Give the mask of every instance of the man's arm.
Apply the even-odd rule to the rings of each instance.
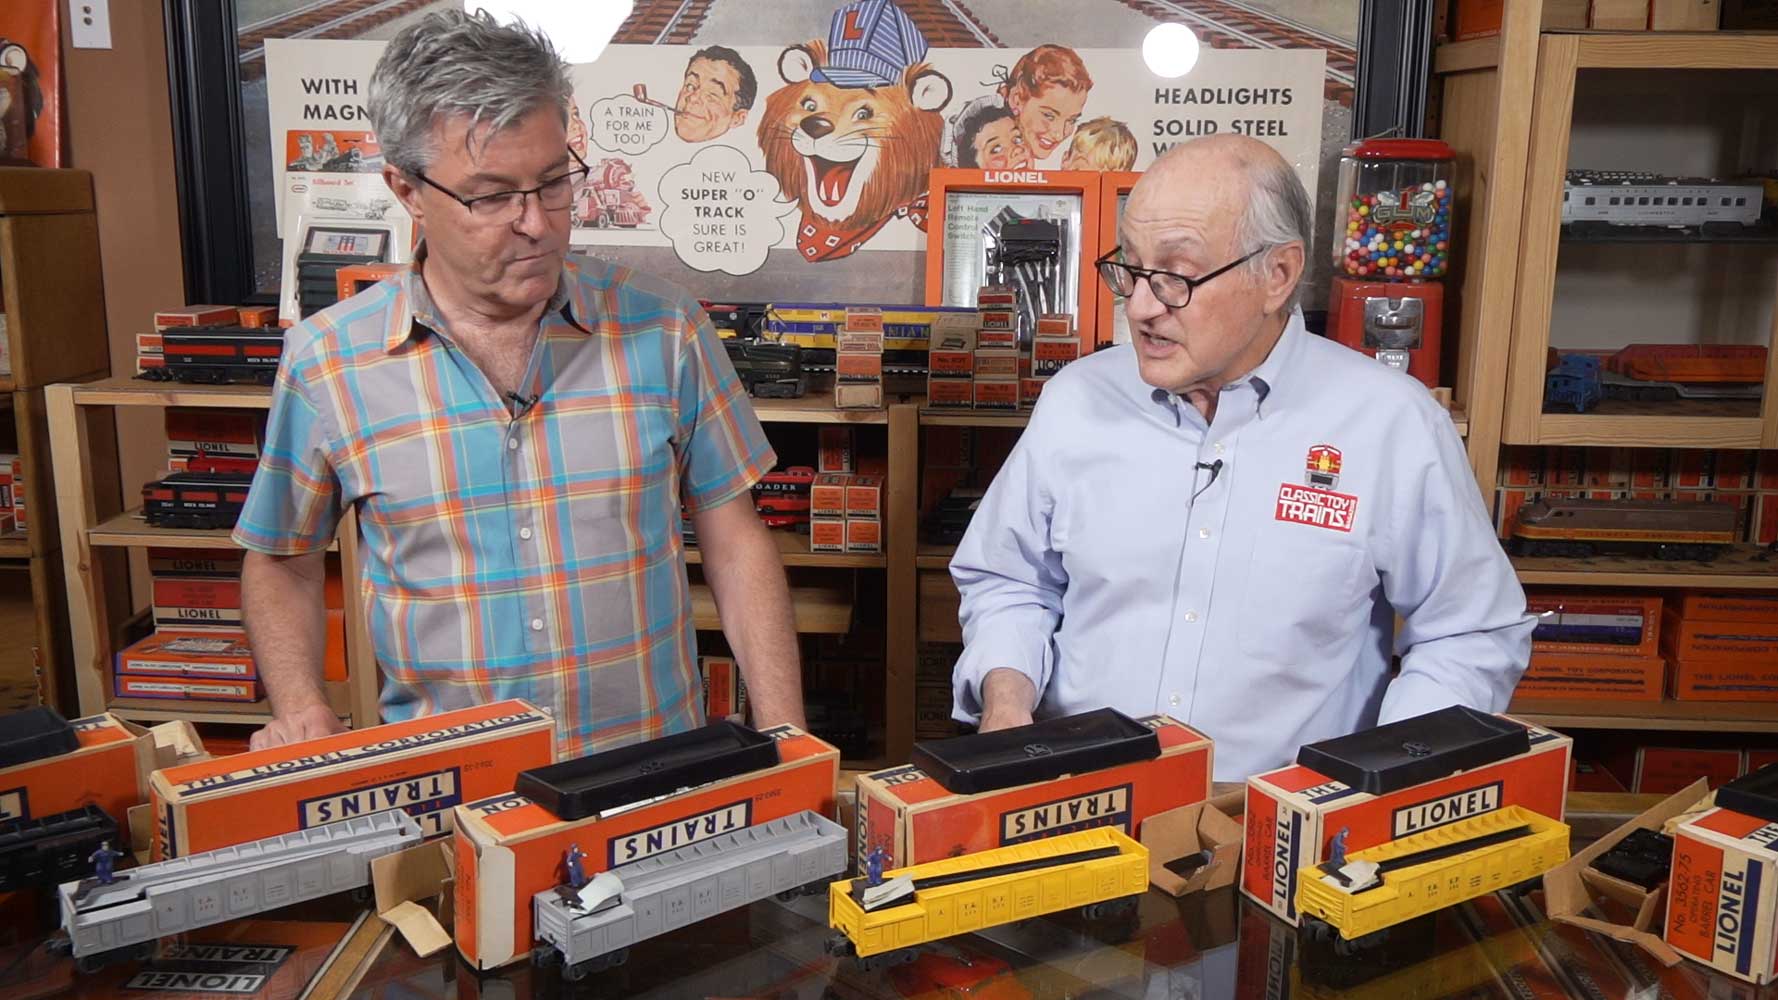
[[[691,515],[703,558],[704,575],[715,598],[723,630],[744,677],[755,727],[762,728],[788,723],[806,729],[800,679],[799,651],[787,580],[776,545],[755,511],[750,493],[746,493]]]
[[[1424,419],[1432,421],[1431,461],[1404,481],[1413,483],[1391,512],[1379,563],[1385,595],[1403,622],[1395,646],[1402,656],[1401,670],[1384,695],[1379,722],[1389,722],[1458,704],[1488,711],[1503,711],[1528,661],[1534,618],[1526,613],[1526,598],[1485,510],[1463,448],[1449,420],[1428,401]]]
[[[1052,547],[1050,535],[1053,501],[1036,472],[1033,445],[1042,438],[1044,403],[984,496],[949,567],[961,595],[960,614],[966,648],[953,673],[954,717],[988,731],[1028,724],[1051,674],[1050,650],[1067,583],[1060,556]]]
[[[325,636],[324,586],[325,552],[283,557],[250,551],[245,554],[242,572],[243,617],[260,676],[274,715],[274,721],[252,735],[249,747],[259,749],[326,735],[346,729],[326,700],[323,684]]]

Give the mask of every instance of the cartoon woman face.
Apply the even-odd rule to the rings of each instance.
[[[1085,104],[1087,95],[1085,91],[1075,91],[1053,83],[1034,96],[1017,85],[1011,88],[1006,100],[1018,123],[1019,130],[1034,159],[1045,160],[1073,134]]]
[[[1029,166],[1031,161],[1030,153],[1013,118],[1003,117],[981,128],[973,140],[975,164],[982,169],[1021,169]]]

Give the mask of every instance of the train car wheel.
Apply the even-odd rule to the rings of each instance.
[[[586,978],[592,970],[593,961],[574,963],[563,966],[561,974],[563,979],[569,982],[578,982]]]
[[[75,961],[76,971],[84,975],[91,975],[97,973],[107,964],[102,954],[79,956]]]
[[[560,964],[564,958],[562,952],[553,945],[545,943],[539,943],[533,950],[531,954],[531,964],[537,968],[549,968]]]
[[[834,957],[846,957],[855,954],[855,948],[850,939],[841,934],[835,934],[828,937],[824,944],[824,949],[827,954]]]
[[[605,968],[615,968],[623,965],[627,962],[629,951],[627,947],[623,947],[607,955],[605,962]]]
[[[127,959],[140,962],[152,959],[155,949],[155,941],[146,941],[130,947],[127,952]]]

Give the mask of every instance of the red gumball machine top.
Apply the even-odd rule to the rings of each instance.
[[[1339,167],[1339,192],[1333,240],[1333,263],[1338,273],[1374,281],[1409,281],[1439,279],[1446,275],[1452,242],[1455,154],[1445,142],[1431,139],[1372,138],[1345,147]]]

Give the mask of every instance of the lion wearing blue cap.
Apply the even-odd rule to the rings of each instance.
[[[788,47],[779,55],[778,70],[786,84],[768,97],[758,133],[768,170],[778,181],[784,194],[800,203],[797,248],[806,261],[821,261],[850,256],[893,218],[905,218],[925,230],[927,174],[938,162],[944,122],[940,112],[952,96],[948,78],[923,61],[928,45],[906,14],[888,0],[855,0],[834,12],[828,39]]]

